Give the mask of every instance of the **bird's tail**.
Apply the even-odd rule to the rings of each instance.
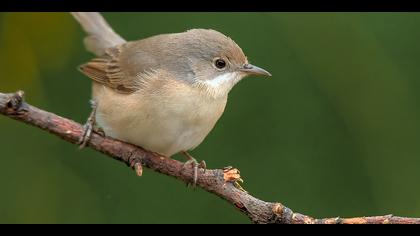
[[[78,21],[84,30],[88,34],[84,40],[85,46],[87,50],[99,56],[103,55],[106,49],[122,44],[126,42],[122,37],[115,33],[100,13],[96,12],[72,12],[73,17]]]

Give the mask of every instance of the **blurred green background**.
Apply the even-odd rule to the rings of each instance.
[[[268,70],[274,75],[271,79],[249,77],[239,84],[231,91],[226,111],[212,132],[192,154],[199,160],[206,159],[209,169],[231,165],[240,169],[245,182],[244,187],[254,196],[269,201],[279,201],[295,211],[319,217],[376,215],[389,214],[420,217],[420,14],[414,13],[105,13],[104,15],[116,31],[129,41],[163,33],[178,32],[193,28],[213,28],[230,36],[241,46],[251,62]],[[140,179],[126,166],[89,149],[80,150],[76,147],[40,130],[0,116],[0,223],[249,223],[248,219],[226,202],[199,189],[193,190],[177,180],[146,170]],[[85,51],[82,42],[84,33],[68,13],[0,13],[0,92],[11,92],[21,89],[26,91],[27,100],[34,105],[84,123],[89,113],[90,81],[75,68],[94,56]]]

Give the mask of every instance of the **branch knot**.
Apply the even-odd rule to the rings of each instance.
[[[27,110],[24,102],[24,92],[20,90],[16,92],[9,94],[1,94],[0,92],[0,95],[5,95],[0,98],[0,110],[4,113],[11,115],[19,115],[20,111],[25,111]]]

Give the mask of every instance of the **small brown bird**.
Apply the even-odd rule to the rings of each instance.
[[[85,137],[82,143],[83,147],[89,138],[91,125],[94,120],[108,136],[137,145],[170,158],[175,153],[184,153],[190,160],[186,163],[192,163],[194,168],[194,185],[197,180],[198,163],[187,152],[200,144],[212,129],[224,111],[229,92],[235,84],[248,75],[272,76],[268,71],[249,64],[241,48],[230,38],[215,30],[201,29],[194,29],[181,33],[163,34],[136,41],[128,42],[115,33],[98,12],[71,13],[81,25],[88,35],[85,39],[85,47],[98,57],[81,66],[80,70],[93,81],[93,110]]]

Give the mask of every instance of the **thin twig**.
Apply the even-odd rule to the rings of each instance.
[[[220,169],[206,170],[204,174],[200,171],[197,182],[197,186],[226,200],[250,218],[253,223],[261,223],[298,224],[420,224],[420,218],[413,218],[399,217],[391,215],[367,217],[343,218],[332,218],[318,219],[297,213],[279,203],[266,202],[256,198],[244,191],[235,184],[234,181],[240,179],[239,170],[231,168],[222,170]],[[164,157],[148,151],[136,146],[113,139],[109,137],[105,137],[93,132],[87,146],[124,163],[136,170],[139,175],[141,175],[141,165],[145,167],[161,173],[178,179],[186,183],[190,183],[194,172],[189,168],[183,168],[183,163],[169,158]],[[83,126],[78,123],[32,106],[24,102],[22,90],[15,93],[7,94],[0,93],[0,113],[8,117],[18,120],[47,131],[73,144],[77,144],[84,132]]]

